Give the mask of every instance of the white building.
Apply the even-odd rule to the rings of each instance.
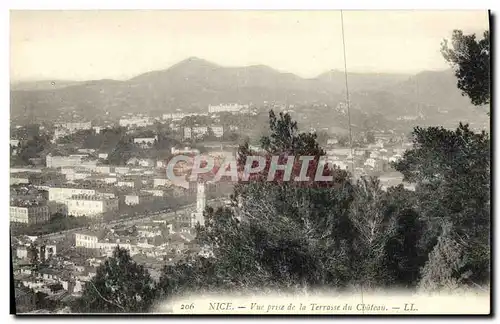
[[[68,199],[75,195],[96,195],[96,190],[92,189],[75,188],[69,187],[52,187],[48,189],[49,193],[49,201],[52,201],[65,204]]]
[[[100,242],[99,241],[98,246],[99,251],[100,249],[101,255],[111,256],[112,255],[114,250],[118,247],[125,249],[129,251],[131,255],[136,254],[132,252],[134,250],[132,245],[130,243],[112,242]]]
[[[18,176],[20,177],[10,177],[10,185],[23,184],[29,184],[29,180],[28,177],[22,177]]]
[[[62,123],[58,125],[56,125],[60,128],[65,129],[71,133],[78,132],[76,131],[83,130],[88,130],[92,128],[91,122],[70,122],[68,123]]]
[[[155,188],[161,186],[170,186],[172,183],[170,179],[164,178],[156,178],[154,179],[153,180],[153,188]]]
[[[118,174],[128,174],[130,172],[130,168],[128,167],[115,167],[115,173]]]
[[[132,157],[134,158],[130,158],[126,163],[128,165],[136,166],[149,167],[153,167],[154,165],[154,161],[151,159],[147,159]]]
[[[91,173],[85,172],[75,172],[73,173],[67,173],[66,176],[66,180],[70,181],[81,180],[91,177]]]
[[[224,131],[224,130],[223,126],[212,126],[211,128],[215,136],[215,137],[219,138],[223,137]]]
[[[107,177],[103,178],[103,181],[107,184],[112,184],[117,182],[117,178],[115,177]]]
[[[76,151],[80,153],[84,153],[91,154],[93,153],[97,150],[93,149],[81,148]]]
[[[149,147],[153,145],[154,145],[155,141],[157,141],[157,136],[153,137],[143,138],[134,138],[134,144],[137,144],[143,147]]]
[[[402,157],[401,155],[397,154],[395,155],[394,155],[389,158],[389,162],[395,162],[399,161]]]
[[[243,109],[248,109],[248,105],[232,104],[220,104],[218,105],[209,105],[208,110],[209,113],[214,113],[227,112],[236,113]]]
[[[103,165],[101,165],[96,167],[96,171],[97,173],[108,174],[112,173],[113,169],[112,167]]]
[[[149,193],[143,192],[138,194],[126,195],[125,198],[125,204],[130,206],[135,205],[150,203],[154,201],[154,196]]]
[[[191,127],[184,127],[184,139],[190,139],[192,136],[192,131]]]
[[[53,156],[50,154],[46,156],[46,167],[49,168],[73,167],[79,166],[91,170],[95,170],[97,167],[97,160],[89,160],[87,155],[83,154],[84,155],[57,156]]]
[[[163,190],[155,189],[144,189],[140,191],[151,194],[155,197],[164,197],[165,194]]]
[[[365,166],[369,166],[373,168],[375,168],[376,164],[376,160],[372,158],[368,158],[365,162],[364,164]]]
[[[191,214],[191,227],[195,227],[198,222],[202,227],[204,224],[204,218],[203,213],[205,209],[206,204],[205,183],[201,182],[197,182],[197,193],[196,212]]]
[[[49,168],[55,168],[73,166],[78,166],[81,164],[83,157],[78,155],[72,156],[53,156],[50,154],[46,156],[46,167]]]
[[[117,187],[124,187],[135,188],[136,183],[134,182],[136,181],[127,181],[123,180],[121,181],[117,181],[116,184]]]
[[[25,206],[27,207],[10,206],[10,222],[20,223],[28,225],[37,224],[42,224],[48,222],[50,219],[49,206]]]
[[[332,139],[327,139],[327,145],[333,145],[338,144],[338,139],[334,138],[330,138]]]
[[[118,200],[119,199],[93,195],[75,195],[67,200],[67,208],[68,215],[75,216],[86,216],[90,217],[94,216],[98,216],[106,212],[118,210]]]
[[[190,148],[188,147],[180,148],[176,148],[172,147],[171,150],[171,154],[175,155],[176,154],[198,154],[201,152],[197,149]]]
[[[187,112],[186,112],[174,112],[176,113],[171,113],[163,114],[162,117],[163,120],[170,120],[177,121],[181,120],[186,117],[195,116],[205,116],[209,114],[205,113]]]
[[[94,249],[98,248],[98,236],[96,233],[88,232],[83,232],[81,233],[75,233],[75,246],[78,247],[82,247],[87,248]]]
[[[10,173],[21,173],[25,172],[30,173],[42,173],[42,169],[34,168],[10,168]]]
[[[119,125],[123,127],[144,127],[149,126],[154,124],[153,120],[152,119],[148,117],[137,116],[135,117],[123,118],[119,120]]]
[[[194,135],[196,137],[200,137],[205,135],[208,134],[208,127],[206,126],[196,126],[192,128],[192,135]]]

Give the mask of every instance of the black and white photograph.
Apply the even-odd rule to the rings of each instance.
[[[9,10],[9,122],[10,128],[9,183],[10,283],[11,313],[20,317],[35,315],[150,314],[163,315],[491,315],[492,240],[491,215],[491,95],[490,30],[493,14],[486,9],[474,10]]]

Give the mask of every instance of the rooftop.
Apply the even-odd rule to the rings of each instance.
[[[99,201],[112,200],[117,198],[113,198],[102,195],[90,195],[80,194],[78,195],[72,195],[71,198],[72,200],[76,200],[95,201]]]

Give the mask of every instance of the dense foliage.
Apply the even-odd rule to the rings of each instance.
[[[457,78],[457,86],[463,93],[469,97],[474,105],[490,104],[490,38],[489,31],[484,31],[482,39],[477,40],[475,34],[468,35],[464,35],[461,30],[455,30],[452,37],[451,46],[447,40],[443,42],[441,50],[443,56],[448,63],[450,63],[455,70],[455,74]]]
[[[271,111],[269,117],[269,132],[260,141],[262,152],[252,152],[248,142],[239,147],[238,170],[242,171],[247,156],[261,155],[265,161],[265,168],[250,179],[236,184],[230,207],[205,209],[205,225],[197,227],[197,242],[212,253],[210,257],[191,255],[177,264],[165,266],[160,280],[154,287],[144,269],[131,261],[127,253],[119,249],[98,271],[96,278],[86,285],[80,310],[95,312],[125,312],[148,311],[154,298],[164,300],[186,292],[230,290],[234,293],[246,290],[272,291],[297,290],[306,291],[317,288],[348,289],[353,287],[372,288],[395,287],[426,290],[487,288],[490,280],[490,139],[488,134],[474,132],[461,123],[455,131],[437,127],[415,128],[412,134],[413,145],[393,167],[404,175],[405,180],[416,184],[416,191],[408,191],[402,185],[383,191],[377,178],[355,178],[343,170],[324,168],[325,173],[333,176],[333,180],[325,182],[283,182],[283,171],[270,181],[265,181],[271,155],[279,155],[281,164],[287,156],[312,155],[310,175],[324,153],[315,134],[301,133],[289,114],[276,115]],[[483,40],[476,42],[474,36],[466,36],[456,31],[453,40],[453,50],[443,44],[443,56],[457,67],[458,86],[476,105],[489,103],[489,34],[485,33]],[[291,168],[292,177],[301,169],[294,163]],[[373,142],[370,134],[365,141]]]
[[[82,296],[77,303],[76,310],[81,312],[98,313],[119,313],[123,312],[136,313],[146,312],[151,306],[153,302],[154,292],[154,284],[147,270],[141,265],[136,264],[131,258],[127,251],[123,249],[117,248],[114,252],[112,257],[105,261],[105,263],[97,269],[96,276],[85,285],[85,289]]]

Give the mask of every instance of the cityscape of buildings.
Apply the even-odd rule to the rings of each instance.
[[[41,293],[53,304],[63,309],[81,294],[84,286],[96,273],[96,269],[118,246],[128,250],[133,259],[147,268],[153,277],[158,277],[162,266],[179,260],[191,254],[210,255],[210,249],[195,242],[195,225],[204,223],[204,211],[207,204],[228,204],[232,186],[231,182],[214,182],[208,178],[181,184],[176,183],[167,177],[165,169],[169,160],[176,155],[196,156],[202,152],[218,160],[236,156],[238,145],[236,138],[228,138],[227,133],[241,135],[243,125],[237,123],[238,118],[253,118],[259,111],[249,105],[235,104],[209,105],[207,113],[179,112],[164,114],[160,118],[137,114],[127,114],[114,123],[98,124],[91,122],[61,122],[39,127],[30,133],[21,126],[15,128],[15,135],[10,141],[12,159],[18,158],[32,136],[48,136],[50,148],[30,158],[27,164],[11,165],[10,175],[11,187],[10,219],[11,223],[14,278],[16,285],[16,300],[21,310],[33,311],[34,303],[30,294]],[[390,162],[397,161],[410,145],[395,134],[379,132],[374,134],[372,142],[351,148],[340,142],[339,136],[332,134],[323,145],[328,158],[327,162],[339,168],[362,174],[377,174],[384,188],[402,183],[402,176],[390,168]],[[130,137],[129,149],[152,153],[141,156],[122,155],[118,164],[109,160],[116,153],[116,146],[105,149],[78,145],[74,138],[80,134],[103,135],[117,127]],[[158,131],[158,125],[164,126],[169,132],[168,136],[177,139],[164,146],[165,135]],[[173,172],[188,172],[193,165],[178,163]],[[232,115],[232,122],[223,122],[221,114]],[[282,111],[293,112],[293,105],[280,107]],[[259,152],[258,145],[251,144],[250,148]],[[34,262],[40,265],[33,269]],[[340,103],[336,109],[344,108]]]

